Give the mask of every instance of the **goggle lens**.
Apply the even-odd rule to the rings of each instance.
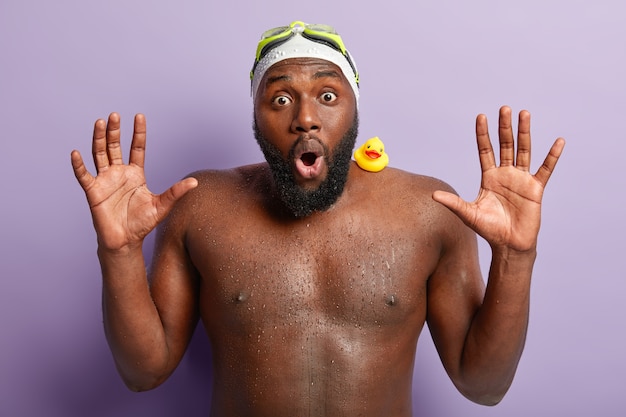
[[[324,44],[340,52],[348,61],[355,74],[357,85],[359,81],[358,73],[342,40],[333,27],[323,24],[306,24],[300,21],[296,21],[287,26],[279,27],[267,30],[262,35],[257,48],[255,62],[251,72],[251,79],[257,64],[271,49],[288,40],[296,33],[300,33],[309,40]]]

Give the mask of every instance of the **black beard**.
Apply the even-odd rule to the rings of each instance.
[[[300,137],[291,147],[287,161],[283,158],[279,150],[265,138],[259,130],[255,119],[253,123],[254,135],[272,172],[275,184],[281,198],[286,207],[297,217],[306,217],[316,211],[325,211],[333,205],[342,193],[346,182],[351,163],[351,158],[358,133],[358,114],[355,114],[353,123],[344,135],[333,153],[329,155],[327,148],[323,143],[325,154],[328,159],[328,175],[317,189],[305,189],[296,183],[291,162],[294,158],[294,149],[297,143],[301,141],[304,136]]]

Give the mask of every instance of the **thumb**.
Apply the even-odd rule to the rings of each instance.
[[[456,194],[444,191],[437,190],[433,192],[432,197],[435,201],[445,206],[463,220],[467,217],[463,214],[467,211],[467,203]]]
[[[167,215],[173,207],[175,203],[189,191],[198,186],[198,180],[192,177],[188,177],[176,183],[160,195],[158,197],[157,214],[159,218],[159,221]]]

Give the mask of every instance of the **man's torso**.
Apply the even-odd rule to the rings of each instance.
[[[288,219],[280,215],[263,180],[266,171],[240,171],[222,181],[211,175],[199,180],[207,182],[200,198],[208,204],[193,205],[195,212],[186,228],[186,242],[190,257],[201,278],[199,301],[202,319],[212,344],[215,364],[214,408],[219,416],[225,409],[237,415],[264,415],[263,410],[279,415],[371,415],[410,415],[411,383],[415,345],[426,318],[427,279],[436,266],[442,249],[436,229],[436,205],[430,198],[432,184],[428,179],[389,169],[378,174],[352,172],[344,195],[329,211],[301,219]]]

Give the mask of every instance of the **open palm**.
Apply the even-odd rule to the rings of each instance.
[[[190,178],[180,181],[160,195],[153,194],[147,189],[144,170],[146,135],[146,125],[144,115],[136,115],[128,165],[123,163],[120,141],[120,116],[116,113],[112,113],[107,122],[99,119],[94,126],[92,150],[93,158],[97,173],[96,177],[92,176],[86,168],[79,152],[73,150],[71,158],[75,176],[85,192],[89,204],[98,238],[99,244],[110,250],[117,250],[129,245],[140,244],[148,233],[155,228],[171,209],[176,201],[188,191],[197,185],[197,180]]]
[[[540,224],[542,196],[546,185],[564,148],[565,142],[562,138],[556,139],[542,165],[534,175],[529,172],[531,151],[530,128],[530,114],[526,111],[520,111],[516,151],[511,122],[511,109],[505,106],[500,109],[499,122],[500,163],[497,167],[494,153],[489,136],[486,117],[479,114],[476,123],[476,134],[482,175],[481,186],[477,199],[471,203],[463,200],[454,194],[438,190],[433,194],[433,198],[453,211],[461,220],[494,246],[505,246],[518,251],[525,251],[535,247]]]

